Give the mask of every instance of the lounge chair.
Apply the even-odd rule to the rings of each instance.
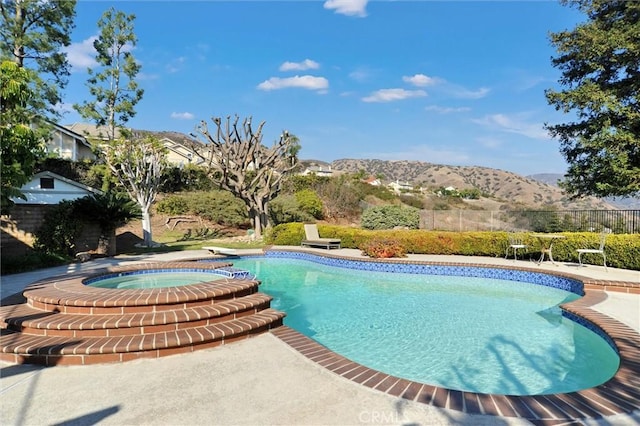
[[[320,238],[318,232],[317,225],[313,224],[305,224],[304,227],[305,231],[306,239],[301,242],[301,247],[323,247],[327,249],[335,248],[340,249],[341,247],[341,240],[332,238]]]
[[[605,271],[607,271],[606,259],[606,255],[604,251],[605,245],[606,237],[609,232],[609,230],[605,228],[600,235],[600,241],[599,248],[595,249],[596,248],[589,248],[577,249],[579,262],[579,266],[583,266],[581,259],[582,254],[599,254],[603,256],[603,260]]]

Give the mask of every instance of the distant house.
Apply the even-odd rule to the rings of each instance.
[[[76,133],[83,135],[91,140],[98,141],[105,141],[109,140],[108,133],[109,135],[109,130],[104,126],[97,126],[93,124],[87,123],[74,123],[64,126],[67,128]],[[116,128],[114,137],[117,139],[122,137],[120,129]]]
[[[413,186],[407,181],[403,181],[397,180],[395,181],[388,184],[388,185],[393,191],[397,193],[411,191],[413,190]]]
[[[99,194],[101,191],[64,177],[49,171],[44,171],[34,175],[30,181],[21,187],[22,193],[26,196],[27,200],[19,198],[11,199],[16,204],[55,205],[66,199],[70,201],[92,194]]]
[[[167,161],[171,164],[180,167],[188,164],[201,165],[206,161],[202,157],[196,154],[196,147],[203,157],[208,155],[205,145],[196,140],[190,138],[183,134],[175,132],[166,132],[162,131],[158,132],[131,130],[133,138],[143,137],[149,135],[156,137],[163,145],[167,150]],[[87,123],[74,123],[68,127],[79,133],[85,134],[88,138],[98,143],[108,140],[106,128]],[[123,137],[119,129],[115,129],[115,138]]]
[[[201,165],[206,161],[199,155],[197,155],[191,143],[180,142],[164,136],[160,141],[167,150],[167,161],[171,164],[178,166],[184,166],[188,164]],[[200,150],[200,154],[206,156],[209,154]],[[200,142],[192,142],[196,144]]]
[[[51,127],[50,138],[46,143],[46,149],[48,153],[55,154],[61,158],[75,161],[86,160],[84,159],[94,160],[96,157],[88,140],[82,135],[61,125],[52,122],[48,122]]]
[[[375,186],[381,186],[382,183],[381,182],[378,178],[372,177],[370,177],[366,179],[365,178],[364,182],[370,185]]]
[[[331,166],[325,166],[311,165],[307,167],[306,167],[304,171],[299,174],[305,176],[307,175],[314,174],[317,176],[330,177],[333,175],[333,170],[332,172]]]

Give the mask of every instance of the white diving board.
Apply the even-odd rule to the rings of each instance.
[[[207,250],[212,254],[216,255],[237,256],[237,251],[234,249],[221,247],[213,246],[206,246],[201,248]]]

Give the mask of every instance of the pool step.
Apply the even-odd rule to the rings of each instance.
[[[12,363],[34,363],[46,365],[79,365],[126,361],[141,358],[152,358],[213,347],[249,337],[282,325],[285,314],[270,308],[271,297],[258,292],[259,281],[239,274],[237,278],[227,277],[204,283],[175,287],[136,290],[106,289],[83,285],[84,276],[79,275],[55,277],[34,283],[25,289],[22,300],[13,305],[0,307],[0,360]],[[148,269],[186,270],[195,268],[193,262],[166,262],[122,267],[113,267],[93,273],[91,276]],[[215,269],[229,264],[210,264],[197,267],[203,269]]]
[[[108,314],[96,315],[57,313],[39,310],[27,304],[0,307],[0,326],[9,330],[34,335],[78,337],[87,336],[116,336],[141,334],[214,324],[256,313],[264,309],[269,308],[272,298],[262,293],[254,293],[243,298],[225,301],[213,304],[170,310],[122,314]]]
[[[285,314],[270,308],[252,315],[215,324],[169,331],[136,335],[105,337],[70,337],[34,335],[2,329],[0,359],[5,362],[18,363],[32,363],[50,366],[59,365],[84,365],[100,363],[121,362],[142,358],[153,358],[210,348],[247,338],[281,325]]]

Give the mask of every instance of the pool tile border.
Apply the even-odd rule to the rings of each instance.
[[[622,281],[594,280],[577,275],[500,265],[476,264],[453,262],[421,262],[402,260],[359,259],[331,254],[280,249],[264,251],[267,256],[281,256],[302,258],[317,257],[327,258],[327,264],[336,265],[354,261],[367,270],[381,270],[379,266],[370,266],[374,263],[385,265],[383,270],[393,269],[395,264],[396,271],[414,270],[419,270],[414,265],[433,268],[438,266],[506,270],[506,269],[561,278],[561,281],[550,279],[541,284],[550,283],[569,282],[570,287],[575,290],[575,281],[584,288],[583,298],[561,305],[564,315],[598,333],[614,347],[620,356],[620,367],[612,378],[599,386],[571,393],[528,396],[520,396],[485,394],[453,390],[400,378],[366,367],[334,352],[310,338],[287,326],[281,326],[270,332],[305,357],[332,372],[355,383],[401,398],[436,407],[451,409],[469,414],[490,415],[525,419],[537,425],[575,424],[580,419],[596,419],[640,410],[640,334],[624,324],[590,307],[607,298],[605,291],[640,293],[640,284]],[[499,275],[513,277],[511,271]]]

